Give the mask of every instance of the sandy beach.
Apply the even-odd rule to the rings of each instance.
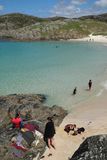
[[[86,37],[78,39],[72,39],[69,41],[81,41],[94,42],[107,43],[107,36],[99,35],[95,35],[91,34],[87,37]]]
[[[78,148],[80,145],[87,137],[100,134],[106,134],[107,132],[107,101],[106,103],[107,95],[107,91],[105,90],[102,95],[93,97],[86,101],[76,106],[65,118],[61,124],[56,130],[55,140],[56,150],[52,149],[54,150],[50,151],[54,154],[48,158],[49,150],[47,147],[45,154],[44,152],[44,155],[45,157],[42,159],[47,160],[47,159],[52,160],[68,160]],[[67,134],[64,130],[64,126],[70,123],[74,123],[78,126],[76,127],[83,127],[85,128],[85,132],[81,134],[74,136],[70,134],[71,135],[67,135]]]

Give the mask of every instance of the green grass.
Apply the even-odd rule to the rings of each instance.
[[[97,34],[97,33],[101,33],[105,35],[107,32],[107,23],[105,22],[98,21],[94,20],[92,20],[86,19],[88,20],[83,20],[73,21],[69,22],[63,26],[62,27],[62,28],[60,29],[65,30],[71,31],[69,30],[74,31],[76,31],[80,33],[87,34],[89,34],[93,32]]]

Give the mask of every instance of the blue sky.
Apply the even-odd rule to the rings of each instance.
[[[44,17],[61,16],[73,18],[71,17],[77,17],[85,15],[95,14],[106,13],[107,11],[107,0],[0,0],[0,15],[10,13],[22,13],[36,16],[40,17]]]

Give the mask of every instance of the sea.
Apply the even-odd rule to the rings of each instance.
[[[100,96],[107,87],[107,45],[102,43],[88,42],[76,42],[60,41],[24,42],[0,41],[0,95],[17,94],[42,94],[46,95],[47,99],[46,104],[50,106],[57,105],[62,107],[70,111],[77,104],[90,98],[94,96]],[[92,89],[90,92],[88,89],[88,82],[91,78],[92,82]],[[77,86],[77,94],[72,96],[73,89]]]

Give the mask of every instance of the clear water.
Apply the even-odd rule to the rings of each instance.
[[[47,104],[52,105],[56,104],[64,107],[69,110],[74,104],[78,103],[83,100],[87,99],[90,95],[100,95],[101,91],[101,86],[107,88],[106,78],[107,70],[107,46],[98,43],[80,42],[0,42],[0,95],[4,95],[16,93],[37,93],[44,94],[48,96]],[[88,84],[89,79],[92,79],[93,83],[93,88],[92,92],[86,91]],[[72,97],[72,93],[75,86],[77,86],[77,95]]]

